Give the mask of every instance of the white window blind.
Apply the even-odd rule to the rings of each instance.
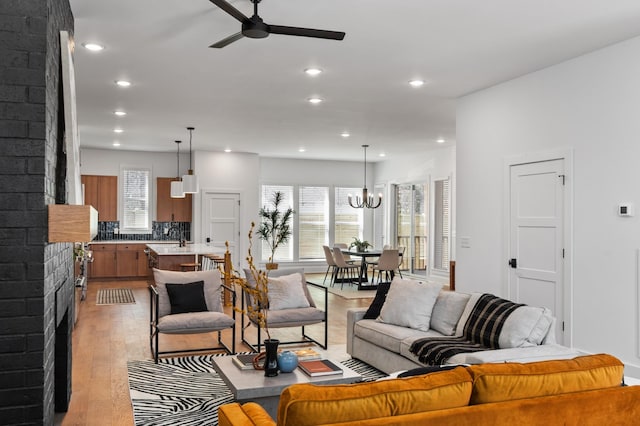
[[[442,270],[446,271],[449,270],[449,252],[450,248],[449,239],[450,232],[449,227],[450,222],[449,215],[449,179],[435,181],[435,194],[434,243],[434,269]]]
[[[348,195],[351,194],[355,195],[361,193],[362,188],[355,188],[335,187],[335,243],[343,243],[350,244],[353,240],[353,236],[362,239],[363,233],[363,209],[359,209],[351,207],[348,202]]]
[[[149,208],[150,180],[150,169],[129,169],[125,168],[122,173],[123,177],[123,205],[122,230],[133,230],[148,231],[150,228],[150,212]]]
[[[272,202],[275,192],[282,192],[284,196],[279,209],[283,211],[290,207],[294,208],[293,199],[293,186],[262,185],[261,206],[265,207],[268,209],[273,209]],[[292,223],[292,236],[287,243],[280,245],[276,251],[273,261],[293,261],[293,242],[296,237],[296,233]],[[271,251],[268,244],[264,241],[261,241],[261,257],[263,261],[267,261],[271,255]]]
[[[328,244],[329,236],[329,187],[311,187],[301,186],[299,189],[299,200],[297,212],[299,224],[299,259],[316,259],[325,257],[322,246]]]

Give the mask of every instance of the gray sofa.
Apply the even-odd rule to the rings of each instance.
[[[425,337],[440,337],[461,336],[466,322],[480,296],[480,293],[468,294],[445,291],[440,291],[438,286],[429,290],[435,297],[435,304],[420,292],[418,297],[411,293],[395,294],[402,297],[404,305],[399,305],[405,316],[407,311],[416,311],[411,315],[424,314],[421,310],[430,310],[428,320],[424,317],[415,325],[410,322],[409,326],[391,315],[385,315],[385,309],[390,302],[387,298],[378,317],[374,319],[364,319],[367,308],[352,308],[347,311],[347,352],[353,357],[361,360],[388,374],[395,372],[425,366],[409,350],[415,340]],[[529,362],[550,359],[561,359],[572,358],[582,354],[570,348],[557,344],[555,338],[555,320],[548,309],[524,306],[517,309],[509,316],[500,333],[500,349],[458,354],[448,359],[444,364],[476,364],[490,362]],[[391,286],[406,284],[427,284],[406,279],[394,281]]]

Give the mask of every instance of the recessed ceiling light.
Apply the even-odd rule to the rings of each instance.
[[[312,97],[308,99],[308,102],[312,104],[318,104],[324,101],[322,99],[318,97]]]
[[[112,131],[114,131],[114,133],[123,133],[124,131],[124,130],[120,128],[116,128]]]
[[[224,149],[225,154],[226,153],[229,153],[233,151],[229,148],[228,148]]]
[[[341,133],[341,137],[346,138],[350,137],[350,133],[345,131]]]
[[[95,43],[83,43],[82,46],[86,48],[88,50],[94,52],[98,52],[104,50],[105,47],[102,45]]]
[[[422,80],[418,79],[412,79],[414,80],[410,80],[409,83],[412,87],[417,88],[422,86],[426,83]]]
[[[131,84],[131,82],[124,80],[118,80],[115,82],[118,86],[123,87],[129,87]]]
[[[125,116],[128,114],[124,111],[120,110],[116,110],[115,112],[114,110],[114,114],[117,116]]]
[[[114,143],[113,141],[113,146],[118,147],[121,145],[120,142],[116,141]]]
[[[435,141],[440,144],[441,144],[445,142],[445,139],[441,138],[440,138]]]
[[[302,147],[297,151],[301,152],[301,153],[306,151],[306,149]]]
[[[323,71],[322,69],[316,68],[308,68],[304,70],[305,73],[311,76],[316,76],[322,73]]]
[[[379,154],[379,157],[386,157],[386,154],[383,152]]]

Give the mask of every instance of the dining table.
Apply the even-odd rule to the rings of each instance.
[[[377,289],[377,284],[372,282],[371,284],[368,280],[368,266],[367,259],[372,258],[378,258],[382,254],[382,250],[377,250],[355,251],[347,249],[343,249],[342,252],[344,254],[361,258],[361,265],[358,278],[358,290],[373,290]]]

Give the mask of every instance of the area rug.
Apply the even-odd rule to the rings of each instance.
[[[332,287],[327,284],[322,286],[326,287],[329,293],[333,294],[346,299],[350,299],[373,298],[376,294],[376,290],[358,290],[357,285],[349,285],[345,284],[341,290],[339,282]]]
[[[217,410],[219,406],[233,401],[233,396],[227,387],[211,366],[211,357],[224,355],[203,355],[161,359],[157,365],[152,360],[128,361],[129,390],[133,408],[135,426],[166,425],[218,425]],[[358,360],[352,359],[341,363],[362,375],[364,381],[371,381],[387,375]]]
[[[130,288],[114,288],[110,289],[99,289],[97,293],[96,305],[102,305],[125,304],[132,304],[136,303],[134,295]]]

